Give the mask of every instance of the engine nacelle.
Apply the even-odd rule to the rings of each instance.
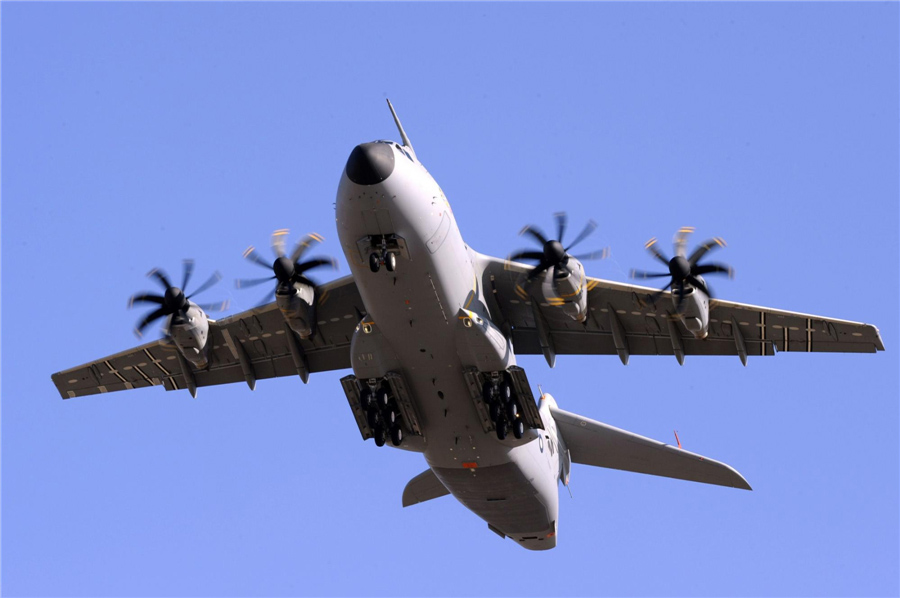
[[[171,316],[167,329],[169,336],[186,360],[199,369],[207,368],[208,360],[207,342],[209,331],[209,323],[208,318],[204,311],[194,303],[190,302],[186,312]]]
[[[585,272],[582,263],[577,259],[569,257],[565,267],[567,271],[559,269],[551,269],[544,277],[542,288],[543,296],[549,305],[559,307],[571,318],[579,322],[584,322],[587,316],[587,289]]]
[[[289,326],[293,330],[303,339],[309,338],[315,330],[315,290],[312,286],[301,283],[295,283],[287,290],[279,288],[276,294],[276,302],[278,307]]]
[[[682,310],[679,315],[685,327],[692,333],[695,338],[702,339],[708,335],[709,316],[709,296],[700,289],[685,283]],[[677,305],[679,294],[678,288],[673,288],[672,293],[673,305]]]

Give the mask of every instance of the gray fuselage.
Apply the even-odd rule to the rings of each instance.
[[[391,356],[383,361],[404,378],[419,415],[422,435],[406,437],[401,448],[423,453],[434,473],[458,500],[497,529],[529,549],[549,549],[556,545],[560,464],[556,428],[548,411],[544,419],[546,430],[526,430],[524,438],[502,440],[483,430],[464,377],[464,364],[457,351],[458,313],[464,308],[489,321],[480,281],[483,270],[479,255],[464,242],[449,204],[438,184],[407,149],[391,142],[380,142],[355,148],[341,179],[336,200],[336,216],[339,239],[366,308],[366,319],[374,322],[383,337],[378,351]],[[398,254],[396,270],[371,272],[366,239],[379,239],[388,237],[401,239],[403,251]],[[354,372],[359,379],[372,377],[371,368],[358,367],[354,359]],[[516,364],[509,346],[509,364]]]

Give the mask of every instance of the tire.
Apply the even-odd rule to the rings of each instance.
[[[509,402],[512,397],[512,388],[509,382],[505,381],[500,384],[500,395],[505,402]]]
[[[379,413],[377,409],[373,406],[368,409],[367,414],[367,422],[370,428],[375,429],[379,424]]]
[[[520,419],[515,421],[512,427],[514,435],[516,439],[521,439],[524,435],[525,428],[523,420]]]
[[[401,427],[398,425],[394,425],[391,430],[391,441],[393,446],[398,447],[402,444],[403,438],[403,433]]]
[[[506,411],[509,421],[514,422],[518,417],[519,413],[518,404],[514,401],[510,401],[507,405],[507,411]]]
[[[393,408],[388,408],[385,412],[385,421],[388,426],[391,426],[395,424],[399,421],[399,413]]]
[[[369,259],[369,263],[370,269],[373,273],[377,273],[380,269],[381,263],[379,258],[376,253],[371,253]]]
[[[491,401],[489,405],[489,413],[491,421],[495,423],[499,420],[502,412],[500,405],[497,401]]]
[[[361,407],[364,411],[368,411],[372,403],[372,392],[370,388],[366,385],[360,392],[360,403]]]
[[[390,272],[394,272],[396,268],[397,263],[396,254],[392,252],[385,253],[384,261],[386,270]]]
[[[493,390],[493,384],[489,381],[485,381],[482,387],[482,397],[485,403],[490,403],[492,398]]]
[[[384,387],[380,387],[376,390],[375,397],[375,401],[377,406],[384,409],[388,407],[389,401],[390,399],[388,391]]]
[[[497,438],[502,441],[506,438],[508,430],[507,424],[505,420],[502,420],[496,424],[496,430]]]
[[[373,431],[375,443],[379,448],[385,445],[386,439],[385,431],[383,427],[379,425]]]

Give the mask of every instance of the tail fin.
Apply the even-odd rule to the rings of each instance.
[[[733,468],[723,463],[644,437],[551,406],[550,410],[574,463],[578,463],[723,486],[752,490],[746,480]]]

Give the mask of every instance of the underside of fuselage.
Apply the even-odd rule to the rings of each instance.
[[[462,320],[489,323],[490,317],[479,283],[481,272],[478,255],[464,243],[447,199],[433,178],[403,145],[382,141],[358,145],[351,153],[337,192],[336,212],[339,240],[365,305],[367,329],[378,333],[358,342],[353,361],[355,375],[361,385],[399,375],[415,410],[419,434],[405,434],[399,448],[421,452],[450,493],[499,532],[534,550],[555,546],[558,472],[537,440],[542,430],[526,430],[521,439],[503,439],[484,430],[465,376],[473,367],[505,369],[516,364],[510,343],[493,358],[474,362],[461,358]]]

